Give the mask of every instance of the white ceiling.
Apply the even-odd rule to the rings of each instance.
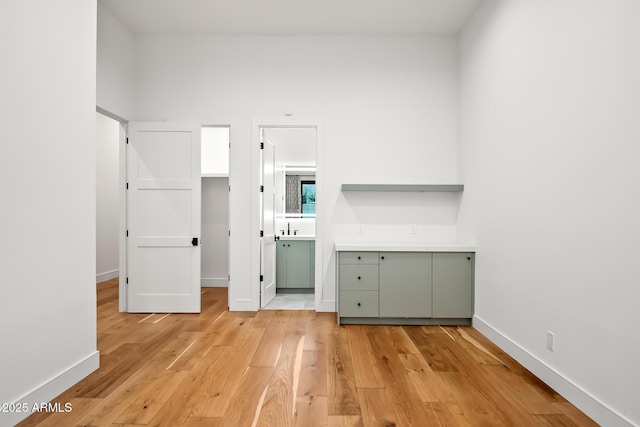
[[[457,34],[482,0],[99,0],[111,13],[135,34],[174,35],[414,35],[419,34],[450,35]]]

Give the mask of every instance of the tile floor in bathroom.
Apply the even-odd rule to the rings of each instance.
[[[276,294],[275,298],[263,309],[270,310],[315,310],[315,295],[311,292],[306,294]]]

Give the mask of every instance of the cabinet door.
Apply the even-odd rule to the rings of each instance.
[[[415,252],[380,252],[379,267],[379,302],[380,308],[379,313],[380,317],[404,317],[427,318],[432,316],[432,254]]]
[[[310,287],[312,283],[310,275],[310,248],[309,241],[287,241],[287,288],[306,288]]]
[[[287,250],[286,241],[278,241],[276,248],[276,288],[287,288]]]
[[[433,253],[433,318],[471,318],[473,315],[473,253]]]

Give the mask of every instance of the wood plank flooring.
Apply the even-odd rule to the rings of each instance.
[[[596,426],[596,424],[471,327],[337,326],[335,314],[297,311],[228,312],[226,288],[204,288],[201,314],[127,314],[118,312],[118,288],[116,279],[98,285],[98,348],[101,354],[101,368],[55,399],[63,406],[69,402],[73,409],[67,413],[36,413],[19,425],[22,426],[427,426]]]

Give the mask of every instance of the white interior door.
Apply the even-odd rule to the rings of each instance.
[[[262,214],[261,227],[263,234],[261,241],[261,307],[263,308],[275,297],[276,291],[275,271],[276,261],[275,218],[275,147],[269,140],[264,140],[262,152],[262,171],[261,175],[262,179]]]
[[[201,225],[200,126],[189,123],[130,123],[128,131],[127,160],[127,248],[128,312],[168,313],[173,312],[200,312],[200,229]]]

